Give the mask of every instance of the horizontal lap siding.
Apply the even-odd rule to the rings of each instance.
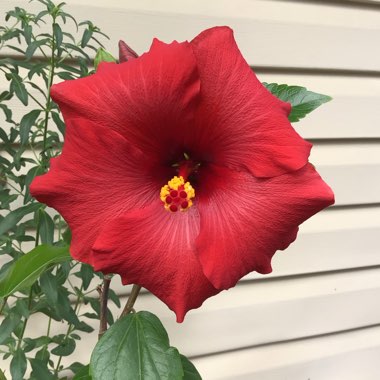
[[[137,300],[136,308],[154,311],[159,315],[168,329],[171,340],[181,351],[193,357],[205,380],[337,380],[376,380],[380,378],[380,305],[380,252],[379,248],[380,222],[380,54],[377,48],[380,37],[380,1],[305,2],[283,1],[222,0],[181,2],[175,1],[67,0],[69,9],[77,18],[90,19],[112,38],[106,42],[107,48],[116,54],[116,40],[123,38],[140,53],[147,50],[154,36],[165,41],[191,39],[202,29],[215,25],[229,25],[233,28],[241,50],[262,81],[303,85],[315,91],[331,95],[335,99],[295,125],[296,130],[315,145],[310,159],[336,193],[336,206],[315,216],[301,227],[298,240],[285,252],[278,252],[273,261],[274,272],[267,276],[248,274],[237,287],[210,299],[199,310],[191,311],[182,325],[176,324],[172,313],[160,302],[146,292]],[[95,336],[80,343],[77,361],[88,362],[88,347],[95,342]],[[0,5],[0,11],[9,9],[23,1],[3,0]],[[45,332],[39,316],[32,323],[36,335]],[[126,299],[129,288],[122,287],[115,278],[113,287]],[[16,106],[16,115],[22,115],[24,109]],[[63,325],[54,324],[57,331],[66,329]]]

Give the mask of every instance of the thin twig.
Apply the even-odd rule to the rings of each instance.
[[[131,293],[125,306],[121,314],[121,317],[123,317],[127,315],[132,311],[134,311],[133,307],[141,289],[141,286],[137,285],[133,285]]]
[[[107,307],[109,290],[110,284],[112,277],[108,275],[105,275],[104,278],[103,282],[103,286],[99,289],[100,299],[100,322],[98,338],[99,339],[101,338],[107,329],[107,311],[108,311]]]

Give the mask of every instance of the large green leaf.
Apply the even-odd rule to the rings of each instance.
[[[137,313],[132,313],[116,322],[104,335],[97,344],[92,354],[90,366],[93,380],[134,380],[138,379],[143,380],[182,380],[184,375],[180,356],[176,348],[170,347],[168,336],[163,326],[158,318],[154,315],[146,311],[142,311]]]
[[[48,266],[68,261],[71,259],[68,247],[56,247],[45,245],[40,245],[14,262],[8,270],[6,275],[0,282],[0,297],[6,297],[16,292],[32,285],[46,269]]]
[[[184,375],[183,380],[202,380],[202,379],[199,373],[195,367],[192,362],[190,362],[188,358],[183,355],[179,355],[181,356],[181,360],[184,372]]]
[[[291,103],[292,107],[292,110],[289,116],[289,121],[296,122],[303,118],[308,114],[317,108],[324,103],[325,103],[333,99],[329,96],[313,92],[308,90],[304,87],[298,86],[290,86],[285,84],[269,83],[263,83],[264,86],[274,95],[278,98],[286,102]]]

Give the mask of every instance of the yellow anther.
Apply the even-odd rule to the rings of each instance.
[[[179,211],[184,211],[190,208],[193,204],[192,200],[195,196],[195,191],[189,182],[185,182],[184,178],[181,176],[174,176],[168,183],[161,188],[160,194],[160,198],[163,203],[166,210],[173,212]]]
[[[188,198],[191,199],[195,197],[195,191],[194,189],[189,182],[186,182],[184,185],[184,189],[187,193],[188,194]]]
[[[179,187],[184,185],[185,183],[184,179],[181,175],[180,177],[176,176],[169,181],[168,180],[168,185],[170,189],[178,190]]]

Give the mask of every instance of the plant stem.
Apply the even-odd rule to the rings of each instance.
[[[28,320],[27,316],[24,320],[21,333],[19,338],[17,346],[17,350],[19,350],[20,349],[23,338],[26,328]],[[33,292],[32,287],[31,287],[29,292],[28,303],[28,310],[32,309],[31,308]]]
[[[98,338],[99,339],[101,338],[107,329],[107,307],[109,290],[110,284],[112,277],[108,275],[104,275],[103,285],[100,290],[100,322]]]
[[[79,307],[80,303],[83,293],[82,294],[83,289],[83,285],[82,285],[79,292],[78,293],[75,305],[74,311],[76,315],[77,315],[79,311]],[[69,323],[68,329],[62,342],[62,344],[65,344],[70,334],[73,330],[72,331],[73,326],[73,323]],[[62,355],[60,355],[58,359],[58,361],[56,367],[54,371],[54,375],[57,377],[58,377],[59,369],[62,359]]]
[[[46,335],[48,337],[50,337],[50,333],[51,325],[52,318],[50,317],[49,317],[47,330]],[[45,354],[47,350],[49,342],[44,345],[42,357],[45,357]]]
[[[131,293],[125,306],[121,314],[121,317],[123,317],[127,315],[132,311],[134,310],[133,307],[141,289],[141,286],[134,284],[136,285],[133,285]]]
[[[47,90],[48,90],[46,106],[45,111],[44,130],[43,139],[43,151],[44,153],[46,149],[48,124],[51,104],[51,97],[50,93],[51,91],[51,87],[53,83],[54,76],[55,62],[55,36],[54,31],[53,29],[52,36],[51,56],[50,63],[51,63],[48,81],[48,86]],[[53,26],[55,23],[55,17],[53,16]]]
[[[35,97],[30,93],[29,92],[29,96],[40,106],[43,111],[45,107],[35,98],[37,97]]]

